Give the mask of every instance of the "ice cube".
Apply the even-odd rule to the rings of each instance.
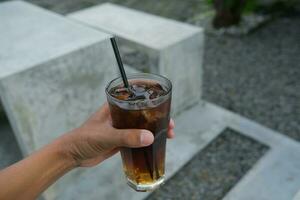
[[[134,92],[138,93],[142,93],[146,91],[146,86],[144,85],[138,85],[134,84],[133,86],[132,84],[132,88]]]
[[[159,97],[159,93],[156,91],[154,91],[150,89],[149,93],[150,93],[149,99],[153,99]]]
[[[156,110],[157,111],[151,110],[143,110],[142,113],[144,117],[147,121],[148,122],[153,122],[160,119],[161,118],[162,118],[166,115],[162,112],[160,112]]]
[[[152,87],[151,85],[151,88],[154,88],[158,90],[164,91],[164,90],[160,84],[159,83],[155,83]]]
[[[149,98],[151,99],[158,98],[156,97],[162,96],[166,94],[166,92],[162,87],[160,84],[156,83],[156,84],[151,85],[150,89],[147,90],[148,94],[150,94]]]
[[[116,98],[120,100],[126,100],[130,98],[131,97],[131,93],[129,92],[127,88],[116,88],[112,91],[112,95]]]

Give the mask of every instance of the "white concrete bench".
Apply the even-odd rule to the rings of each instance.
[[[60,135],[78,126],[106,100],[104,90],[106,84],[117,75],[117,67],[109,39],[110,35],[48,11],[21,1],[13,1],[0,4],[0,45],[0,94],[4,109],[8,116],[19,145],[24,155],[28,154],[38,149]],[[118,155],[99,166],[89,170],[81,169],[75,170],[64,177],[44,192],[43,198],[47,200],[58,199],[142,199],[146,194],[136,193],[126,185],[123,176],[121,161]],[[177,156],[179,149],[171,146],[172,150],[168,150],[168,177],[179,169],[183,164],[189,160],[198,147],[194,145],[187,146],[192,136],[182,134],[184,140],[177,140],[185,150],[183,155]],[[184,114],[180,116],[187,119],[176,125],[180,127],[190,121]],[[195,83],[194,87],[200,92],[199,85]],[[194,128],[193,133],[199,130]],[[136,71],[128,68],[130,72]]]
[[[109,39],[110,35],[103,33],[82,25],[56,14],[21,1],[0,3],[0,30],[1,34],[0,41],[0,93],[3,105],[10,120],[19,143],[24,154],[32,152],[60,134],[76,126],[105,101],[104,87],[110,79],[116,76],[115,69],[115,60]]]
[[[21,1],[11,1],[0,3],[0,94],[4,109],[8,116],[19,145],[24,155],[28,154],[41,147],[60,135],[80,125],[91,113],[96,111],[102,103],[106,101],[104,87],[112,78],[116,77],[116,63],[109,39],[110,35],[96,30],[56,14]],[[83,171],[75,171],[46,191],[43,196],[46,199],[55,199],[70,190],[75,190],[75,185],[84,185],[84,177],[90,177],[84,175]],[[93,171],[94,175],[105,174],[98,169]],[[121,175],[121,166],[118,162],[119,171]],[[95,190],[101,185],[95,185],[93,189]],[[77,199],[85,199],[82,195]]]
[[[127,63],[132,66],[147,72],[162,74],[170,78],[173,84],[173,113],[175,114],[185,110],[186,108],[199,102],[201,95],[202,65],[202,59],[204,40],[203,42],[204,34],[201,28],[182,23],[172,20],[148,14],[123,7],[108,3],[69,14],[68,17],[84,23],[98,29],[115,35],[119,38],[119,42],[124,51],[130,49],[144,60],[143,67]],[[124,62],[127,60],[125,55]]]

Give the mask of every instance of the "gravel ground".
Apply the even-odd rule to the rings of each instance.
[[[300,16],[293,18],[285,18],[279,19],[256,32],[248,36],[241,38],[219,37],[206,36],[206,43],[204,65],[204,98],[208,100],[256,121],[260,123],[300,141],[300,56]]]
[[[230,129],[227,129],[203,150],[199,153],[188,163],[173,177],[159,189],[152,193],[150,197],[146,200],[164,200],[169,199],[176,200],[187,199],[194,200],[198,199],[213,200],[217,200],[222,198],[264,154],[269,149],[265,146]]]

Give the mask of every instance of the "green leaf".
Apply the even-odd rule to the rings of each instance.
[[[245,5],[243,9],[243,13],[253,13],[256,9],[258,5],[257,0],[246,0]]]

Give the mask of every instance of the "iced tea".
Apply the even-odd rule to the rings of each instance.
[[[165,163],[165,155],[167,131],[170,117],[169,116],[171,100],[171,85],[170,81],[160,76],[149,74],[140,74],[129,76],[130,89],[124,88],[121,79],[116,79],[111,82],[106,89],[111,112],[113,127],[121,129],[146,129],[151,131],[154,135],[154,141],[152,145],[140,148],[129,148],[123,147],[121,150],[124,171],[128,181],[128,184],[138,191],[145,191],[153,189],[162,183],[164,179]]]

